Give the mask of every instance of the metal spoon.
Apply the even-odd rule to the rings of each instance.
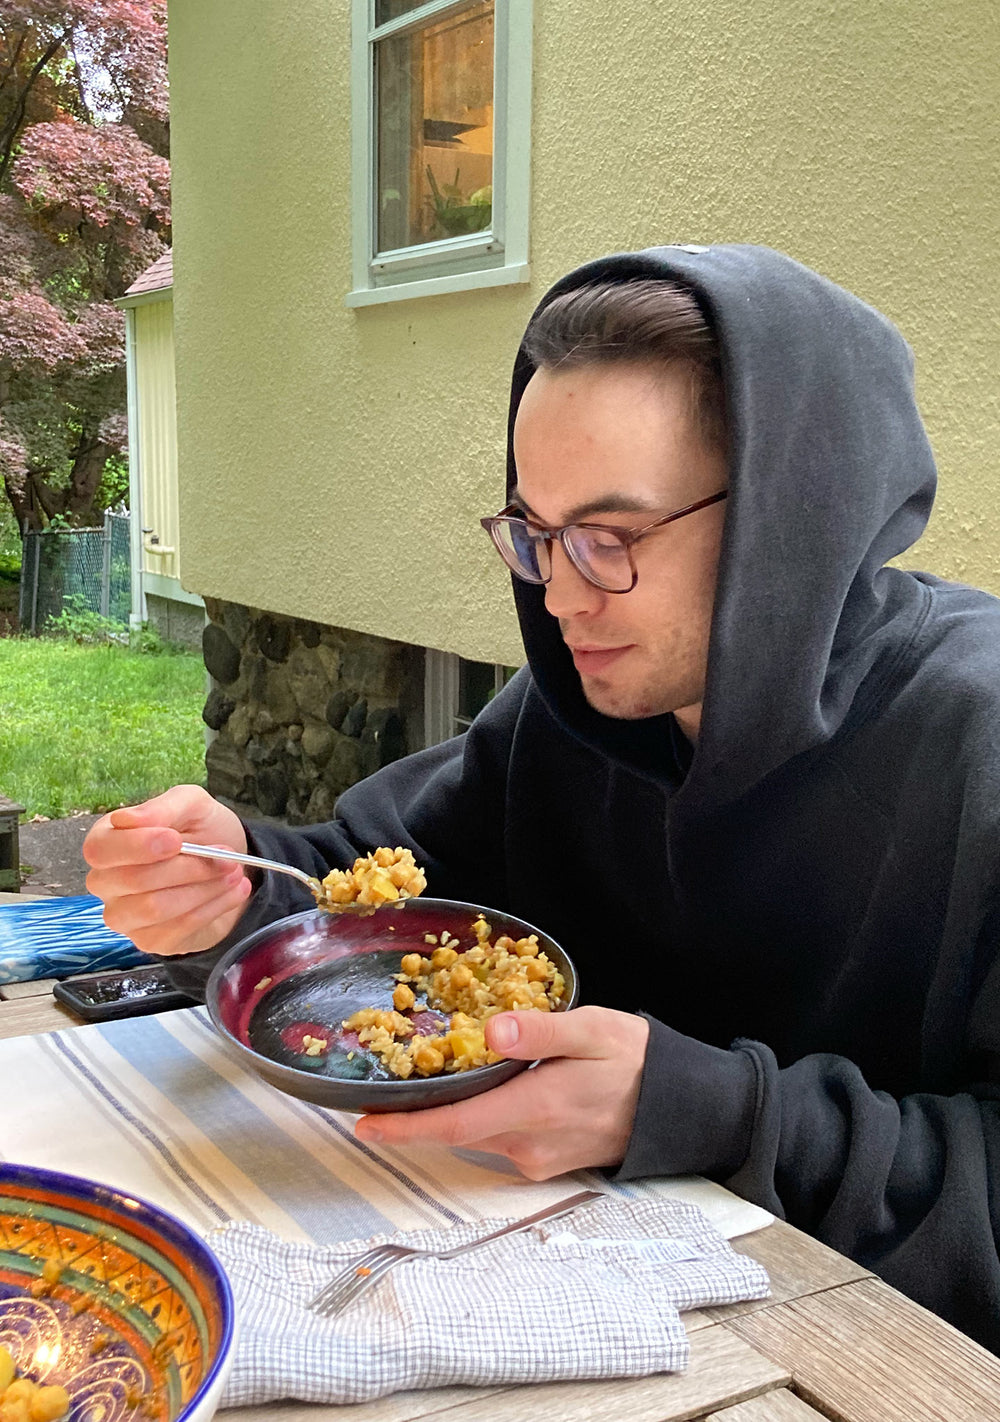
[[[229,849],[184,842],[180,847],[181,854],[240,863],[252,867],[285,874],[295,878],[308,887],[320,908],[329,912],[343,912],[367,915],[375,911],[377,905],[354,903],[335,903],[329,900],[322,884],[319,879],[292,865],[259,857]]]

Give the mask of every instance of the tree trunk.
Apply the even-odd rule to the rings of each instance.
[[[62,511],[70,522],[82,525],[94,522],[93,504],[105,466],[111,452],[109,445],[96,438],[92,443],[80,444],[75,455],[69,488],[64,491],[64,505]]]
[[[42,530],[54,516],[63,516],[72,524],[79,526],[93,525],[96,521],[93,506],[105,464],[111,452],[110,447],[101,440],[90,443],[81,442],[76,451],[69,485],[64,488],[53,487],[47,482],[50,470],[29,470],[23,481],[4,480],[7,496],[19,525],[23,529],[25,522],[32,531]]]

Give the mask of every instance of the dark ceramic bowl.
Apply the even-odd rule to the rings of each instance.
[[[565,1009],[574,1006],[579,994],[574,964],[557,944],[537,928],[510,915],[465,903],[420,897],[406,899],[365,916],[308,911],[267,926],[230,949],[214,967],[207,986],[207,1004],[213,1022],[224,1041],[245,1067],[292,1096],[337,1109],[362,1113],[412,1110],[455,1102],[492,1089],[530,1064],[512,1059],[464,1072],[403,1080],[392,1076],[375,1056],[342,1030],[342,1022],[364,1006],[391,1009],[395,975],[405,952],[430,952],[424,936],[448,930],[460,952],[476,943],[472,922],[482,912],[491,926],[493,938],[505,933],[516,938],[536,933],[540,947],[560,970],[566,982]],[[332,1042],[331,1049],[316,1057],[304,1055],[302,1043],[306,1034]]]

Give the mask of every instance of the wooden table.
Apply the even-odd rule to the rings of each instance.
[[[1000,1360],[857,1265],[786,1224],[779,1223],[735,1241],[735,1246],[763,1263],[771,1276],[772,1296],[766,1300],[691,1313],[684,1317],[693,1343],[688,1372],[627,1381],[587,1382],[504,1388],[454,1388],[396,1394],[374,1403],[331,1408],[297,1403],[238,1409],[222,1415],[236,1422],[444,1422],[522,1422],[535,1416],[549,1422],[796,1422],[1000,1422]],[[22,985],[13,999],[0,1001],[0,1038],[54,1030],[76,1023],[75,1015],[52,1000],[49,984]]]

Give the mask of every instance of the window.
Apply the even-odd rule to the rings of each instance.
[[[351,305],[527,280],[527,246],[531,62],[531,0],[353,0],[353,163],[354,288],[346,300]]]
[[[425,745],[431,746],[467,730],[476,716],[517,671],[517,667],[471,661],[449,653],[427,649],[425,656]]]

